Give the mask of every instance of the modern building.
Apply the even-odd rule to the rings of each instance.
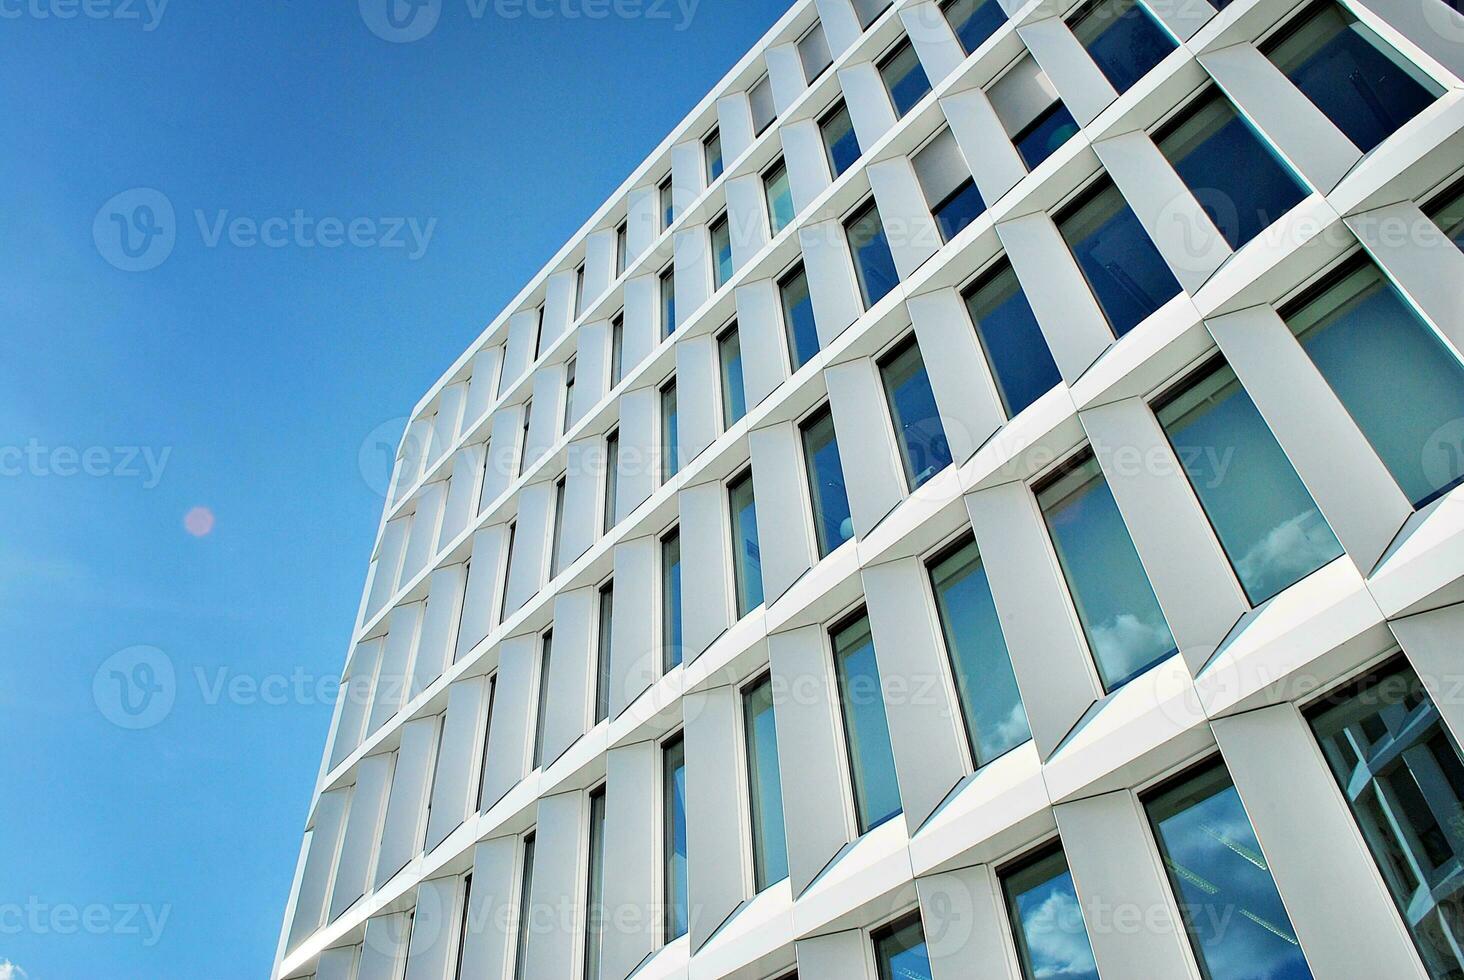
[[[1464,290],[1464,19],[1441,0],[1087,0],[800,0],[502,313],[418,405],[401,449],[289,904],[276,977],[333,980],[932,978],[1444,980],[1464,975]]]

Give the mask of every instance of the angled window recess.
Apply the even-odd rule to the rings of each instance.
[[[804,421],[800,427],[819,555],[825,557],[853,536],[853,527],[843,468],[835,434],[834,424],[829,406],[825,405]]]
[[[912,164],[928,205],[945,241],[949,241],[984,212],[986,207],[952,131],[947,127],[915,155]]]
[[[1094,0],[1081,8],[1068,22],[1073,33],[1118,93],[1123,94],[1177,47],[1174,40],[1139,0]]]
[[[998,0],[951,0],[942,7],[942,11],[967,55],[974,53],[984,42],[995,34],[1007,21],[1007,17]]]
[[[907,37],[893,51],[880,61],[878,69],[887,89],[897,118],[902,118],[931,91],[931,84],[914,48]]]

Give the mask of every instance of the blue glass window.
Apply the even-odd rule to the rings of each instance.
[[[915,490],[952,463],[951,451],[916,340],[912,335],[881,363],[880,368],[909,489]]]
[[[669,671],[682,663],[683,656],[681,551],[678,528],[663,538],[660,545],[663,663],[663,670]]]
[[[866,309],[872,308],[899,283],[899,277],[875,201],[871,200],[852,217],[845,222],[846,237],[854,260],[855,269]]]
[[[704,140],[704,146],[708,185],[716,181],[724,171],[724,162],[720,130],[715,130]]]
[[[1014,417],[1043,395],[1061,383],[1062,377],[1020,284],[1010,264],[1003,259],[999,266],[982,278],[966,296],[967,307],[989,363],[1008,418]]]
[[[1422,319],[1370,261],[1363,258],[1344,267],[1286,319],[1301,344],[1409,498],[1420,508],[1464,481],[1464,455],[1449,428],[1464,416],[1464,367],[1455,351]]]
[[[662,481],[667,482],[679,472],[678,396],[676,382],[673,380],[662,388],[660,393],[661,413]]]
[[[665,941],[670,942],[686,934],[689,926],[689,911],[687,881],[687,847],[685,755],[683,738],[678,735],[663,746],[663,770],[664,877],[666,920]]]
[[[833,176],[836,179],[857,162],[863,153],[845,104],[841,102],[836,108],[823,118],[820,124],[821,133],[828,154]]]
[[[968,179],[947,198],[935,206],[933,213],[945,241],[949,241],[979,217],[987,208],[973,179]]]
[[[751,469],[728,486],[732,532],[734,574],[738,615],[745,616],[764,601],[756,505]]]
[[[770,222],[771,233],[775,237],[794,220],[796,214],[791,192],[789,177],[785,163],[780,159],[776,165],[763,176]]]
[[[902,810],[879,672],[867,616],[861,613],[856,619],[835,631],[832,636],[836,672],[859,829],[862,834],[898,815]]]
[[[903,118],[931,89],[931,85],[915,50],[907,38],[879,64],[879,70],[889,94],[897,118]]]
[[[920,916],[917,912],[876,933],[873,937],[879,980],[932,980],[933,975]]]
[[[1181,286],[1111,178],[1105,178],[1056,219],[1059,228],[1117,337],[1122,337],[1181,291]]]
[[[664,336],[670,336],[675,330],[677,326],[675,286],[675,277],[674,268],[668,268],[660,275],[660,295],[662,327]]]
[[[723,215],[710,227],[710,235],[713,260],[715,288],[719,289],[731,279],[734,273],[733,255],[730,223],[727,216]]]
[[[820,351],[820,345],[807,277],[804,267],[800,265],[779,282],[780,296],[792,370],[796,372]]]
[[[1173,398],[1155,411],[1252,604],[1256,606],[1342,555],[1343,549],[1255,406],[1227,364],[1215,365]]]
[[[1210,91],[1154,137],[1156,144],[1232,247],[1239,249],[1306,198],[1308,192],[1299,180],[1217,89]]]
[[[1138,0],[1096,0],[1078,13],[1070,23],[1072,31],[1117,92],[1123,94],[1177,47],[1173,39]]]
[[[1223,764],[1217,760],[1146,801],[1146,808],[1193,950],[1207,980],[1311,980],[1312,975],[1241,800]]]
[[[777,734],[772,680],[769,675],[743,691],[743,711],[747,758],[754,866],[755,889],[759,892],[788,877],[788,862],[779,761],[777,751]]]
[[[1263,53],[1362,151],[1369,152],[1444,93],[1441,87],[1338,4],[1329,2],[1314,7],[1262,47]]]
[[[826,556],[853,536],[853,525],[843,470],[830,409],[826,405],[800,425],[820,558]]]
[[[986,572],[974,540],[967,540],[933,564],[929,572],[974,761],[978,768],[1030,739],[1030,730],[997,615]]]
[[[614,389],[624,377],[623,350],[624,316],[623,312],[616,315],[612,321],[611,330],[610,375],[609,388]]]
[[[1002,877],[1003,890],[1024,980],[1099,980],[1084,919],[1064,852],[1058,847],[1036,856],[1020,866],[1005,872]]]
[[[595,724],[608,719],[610,709],[611,659],[613,628],[614,589],[611,581],[600,588],[598,594],[596,697]]]
[[[723,417],[724,427],[729,428],[746,415],[746,404],[743,365],[739,331],[735,324],[721,335],[718,341]]]
[[[943,7],[944,13],[967,55],[973,53],[1008,20],[998,0],[953,0]]]
[[[1079,131],[1080,127],[1068,109],[1061,101],[1057,101],[1014,137],[1013,142],[1029,170],[1034,170]]]
[[[1105,478],[1091,452],[1085,452],[1046,486],[1038,490],[1037,499],[1046,520],[1059,563],[1065,575],[1076,610],[1106,690],[1114,690],[1176,652],[1176,645]]]
[[[1464,811],[1464,756],[1419,677],[1404,660],[1397,665],[1326,699],[1310,716],[1313,730],[1395,903],[1433,980],[1455,980],[1464,974],[1464,956],[1456,939],[1464,930],[1464,845],[1458,816]],[[1440,678],[1440,685],[1452,687],[1450,679]]]
[[[1464,251],[1464,184],[1445,195],[1429,207],[1429,215],[1444,232],[1460,249]]]
[[[659,187],[659,199],[662,221],[662,230],[669,229],[675,221],[674,192],[673,176],[668,175]]]

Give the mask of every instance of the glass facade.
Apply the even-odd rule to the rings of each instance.
[[[1182,291],[1177,280],[1118,188],[1106,177],[1056,219],[1059,228],[1116,336],[1121,337]]]
[[[998,0],[952,0],[942,8],[945,16],[967,55],[973,53],[1008,20]]]
[[[820,128],[834,178],[840,176],[862,157],[862,150],[846,107],[842,102],[820,121]]]
[[[678,734],[663,746],[663,791],[665,922],[665,941],[669,943],[686,934],[689,927],[689,911],[687,885],[687,842],[685,761],[684,742]]]
[[[898,815],[902,810],[879,672],[867,615],[862,614],[833,632],[831,636],[844,730],[859,832],[863,834]]]
[[[846,221],[844,226],[865,308],[870,309],[899,284],[899,277],[880,216],[874,201],[870,201]]]
[[[780,297],[792,372],[797,371],[820,351],[820,346],[806,272],[801,264],[780,282]]]
[[[1311,973],[1246,812],[1223,764],[1217,759],[1144,802],[1191,945],[1206,980],[1311,980]]]
[[[1464,975],[1464,793],[1464,756],[1412,666],[1400,661],[1375,676],[1326,699],[1310,713],[1312,727],[1372,855],[1433,980],[1457,980]]]
[[[731,519],[733,563],[736,601],[739,618],[744,616],[763,603],[764,597],[755,495],[751,469],[729,485],[728,491]]]
[[[719,130],[714,130],[703,142],[708,186],[713,183],[724,173],[724,163],[721,136]]]
[[[1034,170],[1079,131],[1080,127],[1071,113],[1061,101],[1057,101],[1013,137],[1013,143],[1029,170]]]
[[[897,118],[903,118],[931,89],[931,84],[912,44],[906,38],[891,54],[881,61],[879,68]]]
[[[675,287],[675,276],[673,268],[668,268],[660,275],[660,309],[662,330],[664,336],[669,336],[676,330],[677,322]]]
[[[879,365],[909,490],[914,491],[952,463],[949,445],[916,339],[912,335]]]
[[[723,215],[714,222],[710,229],[710,238],[712,252],[715,288],[719,289],[732,279],[734,270],[730,223],[727,216]]]
[[[774,238],[795,219],[796,212],[792,197],[790,181],[785,163],[780,159],[776,165],[763,176],[764,184],[770,223],[771,234]]]
[[[934,980],[921,919],[917,912],[877,932],[872,936],[879,980]]]
[[[788,858],[777,742],[773,684],[770,676],[766,676],[743,691],[742,698],[748,777],[755,888],[759,892],[788,877]]]
[[[1065,855],[1060,847],[1055,847],[1002,874],[1002,886],[1024,980],[1099,980],[1088,934]]]
[[[948,241],[973,222],[986,211],[986,205],[977,188],[974,180],[968,179],[949,196],[934,206],[932,211],[944,241]]]
[[[1097,0],[1083,8],[1069,23],[1074,34],[1118,93],[1124,93],[1176,48],[1176,43],[1149,11],[1137,0]]]
[[[1458,355],[1417,313],[1369,260],[1351,261],[1285,317],[1302,346],[1409,498],[1420,508],[1464,481],[1464,463],[1456,440],[1447,439],[1448,428],[1464,416],[1464,367]]]
[[[590,793],[589,840],[589,856],[587,882],[585,953],[584,980],[601,980],[601,954],[606,916],[604,905],[604,868],[606,791],[604,786]]]
[[[742,355],[739,332],[735,324],[718,338],[718,349],[721,386],[722,412],[724,428],[730,428],[747,413]]]
[[[560,561],[559,557],[562,535],[567,476],[562,476],[556,481],[553,519],[550,546],[550,579],[556,577],[560,569]]]
[[[1258,605],[1342,555],[1343,548],[1232,370],[1222,362],[1207,368],[1174,397],[1156,408],[1156,413],[1252,605]]]
[[[820,557],[826,556],[853,536],[853,525],[842,464],[837,444],[834,424],[829,407],[825,405],[806,420],[800,426],[816,536]]]
[[[1264,54],[1362,151],[1369,152],[1443,94],[1444,89],[1336,2],[1327,2],[1314,6],[1261,48]]]
[[[659,200],[663,230],[668,229],[673,225],[676,217],[674,202],[674,186],[672,176],[668,175],[659,187]]]
[[[682,585],[679,528],[662,538],[660,548],[661,599],[662,613],[663,670],[669,671],[682,663]]]
[[[1438,226],[1460,249],[1464,251],[1464,185],[1446,194],[1430,205],[1428,213]]]
[[[1212,90],[1187,108],[1184,114],[1155,135],[1156,144],[1232,247],[1238,250],[1306,198],[1308,192],[1296,176],[1219,90]]]
[[[595,711],[594,719],[596,724],[608,718],[610,705],[611,659],[613,628],[614,591],[613,582],[600,587],[598,594],[597,644],[597,669]]]
[[[532,914],[532,886],[534,870],[536,837],[531,833],[523,838],[522,867],[518,911],[516,951],[514,961],[514,980],[527,980],[527,956]]]
[[[612,389],[619,385],[624,376],[623,351],[624,317],[622,312],[611,321],[611,347],[609,363],[609,387]]]
[[[1030,731],[985,570],[975,540],[968,540],[938,559],[930,568],[932,587],[974,763],[979,768],[1031,738]]]
[[[619,452],[619,433],[617,429],[606,436],[605,484],[602,531],[608,533],[615,525],[618,502]]]
[[[1007,416],[1012,418],[1063,381],[1034,313],[1010,264],[1004,259],[965,295],[967,308],[983,348]]]
[[[534,723],[535,730],[533,747],[532,768],[539,769],[544,765],[544,740],[546,727],[550,672],[552,660],[553,630],[543,633],[541,640],[541,656],[537,681],[537,701]]]
[[[1115,690],[1178,650],[1109,487],[1094,456],[1086,452],[1036,494],[1060,565],[1066,578],[1076,611],[1106,690]]]
[[[660,389],[660,426],[662,465],[662,483],[669,482],[679,471],[678,394],[674,380]]]

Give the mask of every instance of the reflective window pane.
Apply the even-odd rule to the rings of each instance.
[[[527,976],[526,969],[531,909],[532,882],[534,873],[536,836],[531,833],[525,837],[523,842],[522,865],[518,911],[516,952],[514,963],[514,980],[524,980]]]
[[[617,429],[606,436],[605,486],[604,497],[603,532],[611,531],[616,522],[616,514],[618,503],[619,433]]]
[[[662,388],[660,395],[661,410],[662,479],[664,484],[679,472],[678,397],[675,381]]]
[[[1235,110],[1230,101],[1215,89],[1187,109],[1185,115],[1156,135],[1156,144],[1232,247],[1239,249],[1308,196],[1305,188],[1274,151]]]
[[[1464,481],[1464,457],[1455,428],[1464,414],[1464,364],[1442,338],[1422,319],[1370,261],[1346,266],[1319,294],[1286,318],[1301,344],[1404,491],[1417,506],[1422,506]]]
[[[914,48],[907,39],[889,56],[880,63],[879,70],[889,94],[897,118],[903,118],[931,89],[930,82]]]
[[[1078,462],[1036,495],[1046,521],[1057,557],[1067,581],[1074,605],[1106,689],[1112,691],[1176,652],[1175,643],[1106,480],[1092,454],[1085,454]]]
[[[947,19],[965,51],[968,55],[974,52],[1006,22],[1007,18],[998,0],[953,0],[943,8]]]
[[[918,912],[875,933],[873,937],[879,980],[932,980],[933,976],[921,920]]]
[[[1245,810],[1224,766],[1219,760],[1145,802],[1172,888],[1197,959],[1207,980],[1311,980],[1312,976]]]
[[[668,671],[682,663],[682,606],[681,597],[682,585],[679,528],[661,540],[661,592],[662,616],[663,669]]]
[[[616,270],[617,276],[624,273],[627,268],[629,259],[628,250],[628,226],[625,222],[616,229]]]
[[[689,914],[687,884],[687,836],[685,796],[685,757],[683,740],[679,735],[663,747],[663,777],[664,877],[666,920],[666,941],[671,942],[688,932]]]
[[[1138,0],[1097,0],[1083,9],[1070,23],[1071,30],[1118,93],[1126,91],[1176,48],[1174,40]]]
[[[730,222],[725,215],[713,224],[710,231],[715,288],[719,289],[732,278],[734,272]]]
[[[604,859],[605,837],[605,789],[602,787],[590,795],[589,846],[589,858],[587,898],[585,965],[584,980],[601,980],[601,954],[606,913],[604,907]]]
[[[1002,885],[1024,980],[1099,980],[1086,927],[1065,856],[1061,849],[1054,849],[1003,875]]]
[[[597,633],[597,671],[595,720],[596,724],[607,719],[609,715],[610,683],[614,593],[613,583],[608,583],[599,590]]]
[[[891,4],[891,0],[852,0],[853,7],[860,20],[861,26],[867,29]]]
[[[560,569],[559,553],[561,544],[567,479],[567,475],[556,481],[553,517],[550,546],[550,579],[556,577]]]
[[[772,682],[771,677],[766,677],[743,692],[744,731],[746,742],[754,866],[755,888],[760,892],[788,876],[788,864]]]
[[[1312,713],[1311,724],[1374,859],[1433,980],[1455,980],[1464,975],[1464,955],[1457,939],[1464,931],[1464,787],[1464,758],[1426,689],[1409,665],[1401,662],[1392,669],[1327,699]]]
[[[876,204],[872,200],[845,222],[845,229],[865,307],[870,309],[889,293],[899,282],[899,277]]]
[[[987,575],[975,542],[970,540],[929,569],[936,603],[975,764],[978,768],[1030,739],[1030,730],[995,607]]]
[[[532,768],[537,769],[544,765],[544,739],[547,717],[547,708],[553,639],[552,630],[543,635],[541,642],[541,661],[537,681],[537,703],[534,722],[535,731],[533,747]]]
[[[1013,142],[1029,170],[1034,170],[1053,153],[1079,131],[1079,125],[1065,105],[1060,101],[1054,103],[1031,123],[1013,138]]]
[[[836,673],[859,829],[862,834],[898,815],[902,811],[879,672],[867,616],[862,615],[832,635]]]
[[[815,527],[820,557],[826,556],[853,536],[853,525],[841,459],[836,440],[834,425],[829,407],[825,406],[800,425]]]
[[[861,157],[862,151],[850,117],[845,105],[841,102],[838,107],[821,121],[820,127],[834,178],[840,176]]]
[[[1113,181],[1106,178],[1058,218],[1057,224],[1116,336],[1121,337],[1179,293],[1182,288]]]
[[[951,464],[952,458],[942,422],[917,343],[912,336],[879,365],[909,488],[912,492]]]
[[[798,50],[806,82],[810,84],[822,75],[832,63],[832,57],[822,24],[818,21],[798,42]]]
[[[1262,47],[1264,53],[1354,144],[1367,153],[1443,94],[1442,88],[1338,4],[1328,3],[1312,10]]]
[[[1461,186],[1432,204],[1429,209],[1429,215],[1444,232],[1460,249],[1464,251],[1464,186]]]
[[[611,331],[610,376],[610,389],[616,387],[624,377],[623,348],[624,316],[620,314],[612,320]]]
[[[720,337],[718,341],[723,418],[724,427],[730,428],[746,414],[746,404],[742,357],[739,332],[735,326]]]
[[[744,616],[763,603],[763,585],[758,534],[757,514],[751,470],[728,486],[731,518],[734,573],[737,605],[739,616]]]
[[[669,174],[659,188],[659,195],[663,230],[671,227],[675,219],[674,194],[674,187],[672,178]]]
[[[1155,412],[1253,606],[1260,604],[1343,554],[1342,547],[1270,430],[1229,366],[1220,363]]]
[[[944,241],[948,241],[973,222],[986,210],[986,205],[973,180],[968,180],[948,197],[932,209]]]
[[[777,113],[770,78],[764,75],[748,92],[749,101],[753,119],[754,135],[759,137],[776,118]]]
[[[780,298],[787,338],[792,371],[796,372],[821,350],[805,268],[801,265],[780,282]]]
[[[709,185],[717,180],[724,171],[724,164],[720,131],[718,130],[710,134],[704,142],[707,181]]]
[[[660,276],[660,309],[663,334],[667,337],[674,332],[677,326],[674,269],[667,268]]]
[[[787,169],[782,160],[764,176],[764,182],[770,222],[771,233],[775,237],[795,219],[795,211]]]
[[[1020,284],[1010,264],[1004,260],[997,268],[982,279],[966,297],[967,307],[980,339],[1008,417],[1014,417],[1044,394],[1061,383],[1061,375]]]

